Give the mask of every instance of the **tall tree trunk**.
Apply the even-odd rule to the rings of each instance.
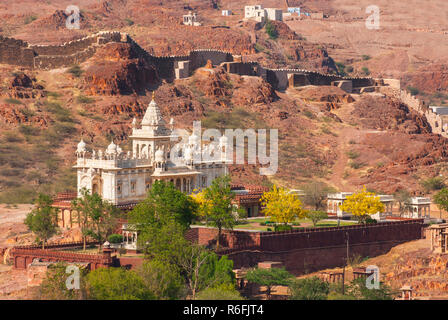
[[[44,251],[45,247],[45,240],[42,240],[42,248]]]
[[[83,235],[83,251],[86,251],[86,237],[87,236]]]
[[[219,227],[218,230],[217,245],[216,249],[219,250],[220,243],[221,233],[221,227]]]

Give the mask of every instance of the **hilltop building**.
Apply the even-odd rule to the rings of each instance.
[[[264,22],[266,19],[278,21],[282,21],[283,13],[281,9],[271,8],[264,8],[260,5],[254,5],[250,6],[245,6],[245,19],[253,19],[259,22]]]
[[[189,12],[187,15],[183,15],[183,23],[184,25],[195,26],[199,26],[203,25],[201,23],[197,21],[197,14],[190,11]]]
[[[130,137],[132,144],[132,151],[124,152],[119,145],[112,142],[103,153],[102,150],[87,152],[86,145],[83,140],[78,144],[76,154],[77,183],[78,197],[83,188],[99,194],[102,198],[109,201],[115,205],[122,205],[136,203],[145,198],[147,192],[156,180],[170,181],[180,190],[189,194],[195,189],[200,189],[210,186],[212,180],[219,176],[227,174],[225,155],[227,143],[226,137],[222,137],[219,142],[219,150],[214,150],[212,146],[202,148],[200,138],[193,133],[188,139],[188,143],[180,147],[177,145],[179,137],[175,135],[172,121],[168,128],[153,97],[141,122],[141,128],[137,127],[137,121],[134,117],[132,133]],[[209,152],[212,157],[203,157]],[[217,157],[223,161],[216,161]],[[172,159],[173,155],[177,158]]]

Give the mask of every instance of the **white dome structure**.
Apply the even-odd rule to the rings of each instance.
[[[77,153],[81,153],[86,152],[86,145],[84,141],[83,140],[82,138],[81,141],[78,143],[77,148]]]
[[[115,154],[117,151],[117,145],[112,141],[110,145],[108,147],[106,151],[107,154]]]

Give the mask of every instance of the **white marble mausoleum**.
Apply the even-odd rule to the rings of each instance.
[[[135,203],[145,198],[147,192],[156,180],[170,181],[181,191],[190,193],[195,189],[200,190],[211,185],[212,180],[227,173],[226,157],[227,137],[220,137],[218,150],[201,146],[201,139],[194,133],[187,138],[188,142],[176,149],[176,162],[170,159],[172,152],[179,139],[173,128],[173,121],[170,122],[170,128],[168,128],[153,97],[150,103],[138,129],[136,118],[132,123],[133,127],[130,139],[132,143],[132,151],[124,152],[121,147],[113,142],[104,150],[93,150],[88,153],[85,142],[81,139],[76,152],[77,185],[78,197],[84,187],[93,193],[97,193],[104,199],[115,205],[122,205]],[[204,151],[220,153],[222,156],[204,157]]]

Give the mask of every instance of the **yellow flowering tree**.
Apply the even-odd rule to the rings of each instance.
[[[365,223],[368,218],[372,215],[378,213],[382,213],[385,211],[385,207],[378,196],[371,192],[366,191],[365,187],[359,192],[355,193],[351,196],[347,196],[345,202],[339,207],[342,211],[350,213],[360,221],[358,222]]]
[[[210,201],[206,200],[204,193],[205,192],[199,192],[196,188],[190,196],[197,205],[198,207],[198,212],[197,212],[200,218],[205,218],[207,217],[207,213],[210,205]]]
[[[263,207],[264,205],[264,212],[266,216],[270,216],[273,221],[279,224],[287,224],[293,222],[295,218],[304,218],[305,213],[302,207],[302,203],[297,196],[297,195],[290,193],[286,190],[282,188],[278,188],[274,185],[271,191],[264,193],[260,200]]]

